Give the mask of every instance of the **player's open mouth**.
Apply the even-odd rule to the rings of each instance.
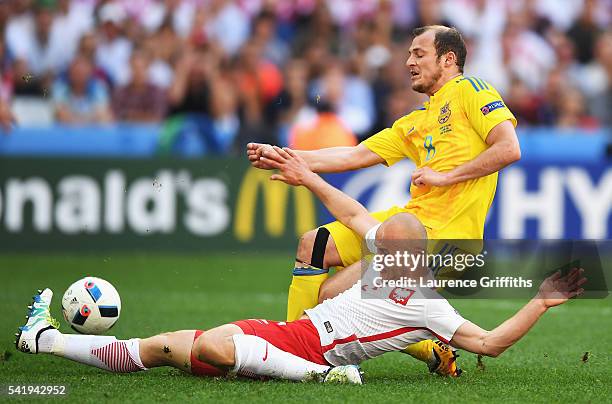
[[[410,73],[411,75],[411,79],[414,80],[418,78],[419,76],[420,78],[420,74],[414,71],[412,71]]]

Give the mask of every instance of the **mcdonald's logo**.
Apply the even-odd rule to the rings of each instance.
[[[287,212],[289,192],[293,193],[295,212],[295,232],[298,237],[305,232],[312,229],[316,226],[316,212],[314,199],[310,192],[302,187],[292,187],[280,182],[269,180],[270,173],[262,170],[249,167],[244,176],[238,193],[234,221],[234,234],[239,241],[246,242],[253,240],[255,231],[257,212],[257,202],[260,189],[263,193],[263,204],[264,226],[266,234],[275,238],[283,237],[286,229]]]

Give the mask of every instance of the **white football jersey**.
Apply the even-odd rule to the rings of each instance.
[[[318,331],[324,356],[331,365],[339,365],[356,364],[387,352],[403,350],[410,344],[426,339],[437,339],[448,343],[456,331],[466,320],[437,292],[428,288],[376,288],[359,280],[352,288],[310,310],[305,311]]]

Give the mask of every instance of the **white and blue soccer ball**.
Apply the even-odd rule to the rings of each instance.
[[[80,333],[87,334],[102,334],[111,328],[119,318],[121,310],[121,302],[119,294],[113,285],[107,281],[96,277],[87,277],[74,282],[65,292],[62,299],[62,311],[65,319],[73,329]]]

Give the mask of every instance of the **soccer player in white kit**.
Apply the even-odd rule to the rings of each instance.
[[[448,302],[435,291],[427,288],[374,287],[368,273],[350,289],[306,312],[301,319],[291,322],[280,322],[265,320],[242,320],[205,331],[187,330],[166,333],[143,339],[118,340],[111,336],[61,334],[49,314],[52,292],[48,288],[35,296],[26,325],[20,327],[16,342],[17,349],[27,353],[48,353],[118,373],[133,372],[161,366],[172,366],[195,375],[218,376],[229,372],[249,377],[279,378],[291,380],[314,380],[332,382],[363,383],[358,366],[362,361],[393,351],[402,351],[407,345],[426,339],[438,339],[456,348],[487,356],[497,356],[518,341],[550,307],[557,306],[582,293],[583,270],[574,268],[563,277],[559,271],[542,282],[537,295],[513,316],[491,331],[486,331],[458,314]],[[364,237],[370,251],[391,252],[394,240],[398,241],[425,239],[424,230],[416,218],[407,213],[397,214],[381,224],[375,221],[361,204],[330,185],[311,171],[303,160],[289,149],[277,149],[278,156],[271,162],[280,172],[270,177],[296,186],[303,185],[315,193],[338,220]],[[417,244],[409,246],[410,250],[423,248]],[[424,268],[419,268],[417,274],[423,276]],[[449,362],[439,363],[448,367]]]

